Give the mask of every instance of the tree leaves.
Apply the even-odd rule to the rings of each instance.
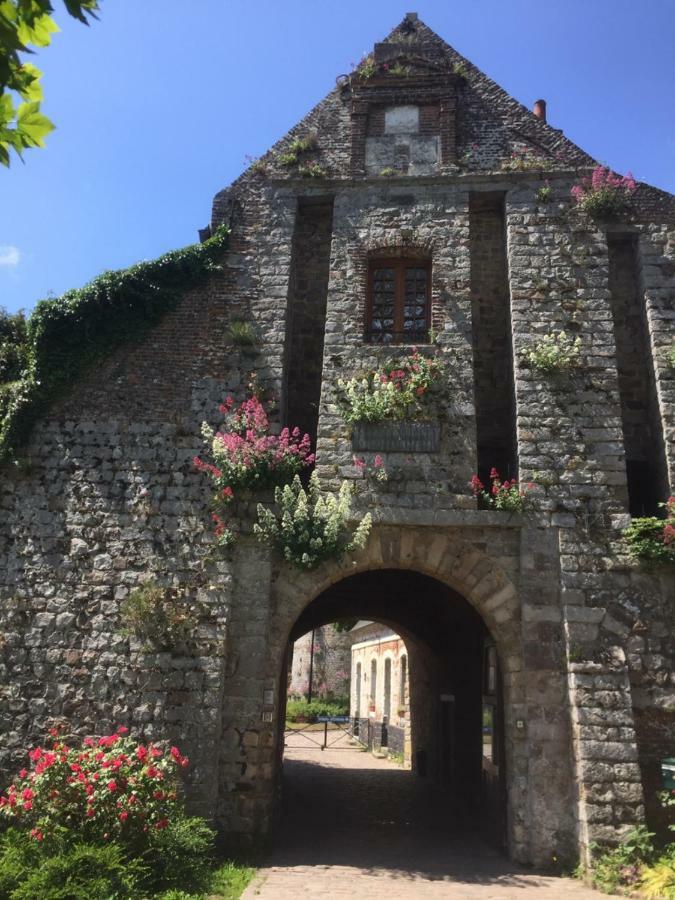
[[[36,66],[23,60],[20,54],[31,53],[31,47],[41,48],[49,46],[52,35],[60,30],[51,16],[53,9],[52,0],[0,0],[0,163],[6,166],[10,165],[10,151],[14,151],[21,159],[24,149],[44,146],[44,139],[56,126],[39,110],[43,95],[40,80],[42,74]],[[99,0],[63,0],[68,14],[87,25],[99,9]],[[23,102],[17,108],[10,92],[14,92]]]

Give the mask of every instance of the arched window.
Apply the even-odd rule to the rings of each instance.
[[[366,340],[371,343],[395,344],[400,343],[426,343],[429,339],[431,304],[431,264],[429,259],[397,257],[386,258],[371,259],[369,266],[366,329]]]
[[[405,707],[406,703],[407,670],[407,655],[403,654],[400,658],[400,673],[399,696],[399,708]]]
[[[362,666],[359,661],[356,666],[355,693],[355,717],[359,718],[361,706],[361,686]]]
[[[387,657],[385,660],[384,669],[384,691],[383,714],[388,720],[391,716],[391,697],[392,667],[391,658]]]
[[[377,700],[377,659],[371,659],[370,686],[370,699],[372,704],[376,704]]]

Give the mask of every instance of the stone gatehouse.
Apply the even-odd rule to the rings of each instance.
[[[591,840],[612,840],[646,816],[653,818],[660,757],[672,754],[675,729],[673,686],[673,567],[644,567],[629,558],[621,533],[632,515],[653,514],[675,484],[675,373],[666,360],[675,336],[675,197],[640,183],[624,216],[598,223],[574,204],[570,190],[596,163],[546,120],[544,103],[530,113],[411,14],[263,158],[215,198],[210,232],[225,223],[231,231],[221,270],[194,288],[141,338],[117,349],[41,413],[25,449],[26,466],[2,471],[0,502],[1,764],[8,775],[54,720],[67,719],[80,735],[124,723],[134,733],[176,741],[193,761],[188,788],[192,806],[231,833],[263,834],[272,826],[278,798],[287,646],[310,629],[348,616],[383,622],[403,637],[409,650],[412,751],[420,777],[436,778],[450,799],[487,816],[514,859],[536,863],[585,852]],[[317,440],[316,472],[327,491],[353,478],[358,512],[372,511],[374,523],[366,548],[305,573],[291,567],[253,537],[242,505],[242,532],[234,549],[221,553],[211,538],[208,483],[193,465],[203,419],[215,423],[224,394],[243,400],[252,372],[274,402],[273,421],[299,426]],[[404,442],[378,447],[392,475],[386,483],[373,483],[353,463],[353,436],[336,403],[336,381],[380,364],[413,343],[441,355],[448,381],[432,441],[406,450]],[[120,603],[148,578],[194,605],[190,645],[152,651],[122,628]],[[479,508],[468,486],[474,472],[486,479],[491,467],[534,484],[531,510],[522,514]],[[569,374],[547,374],[527,364],[522,352],[546,335],[562,332],[580,339],[578,363]],[[230,324],[249,322],[258,338],[253,349],[232,343]],[[494,729],[487,754],[481,733],[486,706]]]

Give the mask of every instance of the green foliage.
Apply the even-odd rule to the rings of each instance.
[[[319,146],[318,135],[314,132],[310,132],[302,137],[293,139],[289,145],[286,151],[278,156],[277,160],[280,165],[288,167],[298,164],[302,154],[313,152],[318,150]],[[323,170],[316,162],[299,166],[299,173],[308,177],[318,177],[325,174]]]
[[[669,515],[666,520],[656,517],[637,517],[632,519],[630,524],[623,532],[623,536],[628,545],[628,551],[632,558],[646,561],[675,563],[675,510],[671,501],[666,506]]]
[[[228,332],[230,339],[235,346],[242,348],[253,347],[257,344],[258,338],[252,326],[249,322],[241,320],[233,320],[228,327]]]
[[[327,173],[325,169],[315,161],[311,163],[301,164],[298,168],[298,172],[302,177],[319,178],[326,177]]]
[[[296,474],[292,483],[275,489],[276,512],[258,505],[258,521],[254,526],[254,531],[260,540],[274,546],[288,563],[302,569],[312,569],[325,560],[341,558],[346,552],[364,548],[371,526],[371,518],[368,513],[353,531],[347,524],[350,514],[350,503],[352,488],[347,482],[343,482],[338,493],[322,493],[316,473],[311,474],[307,491]]]
[[[119,900],[142,897],[145,893],[142,887],[149,871],[142,860],[128,856],[122,847],[115,843],[101,845],[84,843],[77,841],[71,844],[64,842],[56,850],[39,845],[24,832],[11,828],[5,835],[0,845],[0,897],[10,900]]]
[[[546,335],[522,354],[524,360],[528,363],[530,367],[546,374],[550,374],[567,370],[579,364],[581,349],[581,340],[579,336],[572,338],[564,332],[559,332]]]
[[[222,227],[206,242],[168,253],[152,261],[139,263],[125,270],[106,272],[81,289],[71,290],[58,299],[40,301],[27,322],[28,364],[20,379],[0,387],[0,459],[12,458],[27,439],[37,417],[46,412],[50,404],[88,370],[98,364],[112,351],[125,342],[142,338],[165,314],[176,306],[186,291],[198,284],[220,269],[219,260],[227,244],[228,229]]]
[[[292,722],[315,722],[318,716],[344,716],[349,714],[349,698],[335,698],[333,699],[314,699],[310,701],[303,699],[289,699],[286,708],[286,720]]]
[[[160,587],[156,582],[148,582],[131,592],[120,604],[120,616],[125,634],[135,636],[148,647],[170,649],[186,641],[194,624],[195,614],[189,603],[184,600],[176,589]]]
[[[23,55],[34,52],[30,48],[44,48],[50,44],[52,34],[59,30],[51,16],[54,8],[51,0],[1,0],[0,5],[0,163],[8,167],[10,163],[10,154],[13,150],[20,158],[26,149],[44,146],[44,139],[54,128],[53,123],[41,112],[42,90],[40,83],[42,73],[33,64],[22,59]],[[86,24],[99,8],[98,0],[64,0],[65,7],[71,16]]]
[[[210,891],[212,895],[229,900],[237,900],[254,877],[256,869],[238,861],[225,861],[213,873]]]
[[[163,830],[152,832],[149,846],[143,856],[152,873],[149,883],[154,891],[176,890],[180,889],[195,892],[205,891],[209,889],[213,875],[209,863],[213,860],[215,833],[202,818],[179,816],[171,821]]]
[[[538,156],[529,151],[514,151],[509,159],[502,161],[501,166],[502,171],[509,172],[548,171],[554,169],[554,162],[549,158]]]
[[[452,67],[453,74],[465,79],[468,77],[468,71],[465,64],[462,62],[455,62]]]
[[[14,314],[9,314],[4,308],[0,307],[0,390],[5,383],[18,381],[29,364],[27,325],[24,313],[20,311]]]
[[[384,177],[391,177],[397,174],[396,170],[392,166],[387,166],[379,171],[379,176]]]
[[[381,372],[372,370],[364,375],[347,381],[338,380],[339,400],[345,421],[352,423],[360,421],[372,422],[422,419],[428,411],[430,401],[442,388],[443,365],[437,357],[424,357],[416,349],[411,355],[399,360],[390,360]]]
[[[592,858],[590,877],[592,885],[608,893],[616,893],[622,889],[635,889],[640,881],[643,865],[648,865],[655,859],[656,853],[653,843],[653,835],[645,826],[639,826],[628,834],[619,846],[608,849],[595,844],[591,846]]]
[[[666,353],[666,363],[669,369],[675,369],[675,340],[671,347]]]
[[[553,194],[553,190],[550,185],[546,184],[538,188],[536,195],[536,199],[538,203],[546,204],[551,202]]]
[[[662,856],[651,865],[643,868],[640,881],[640,894],[650,900],[675,900],[675,855],[673,851],[675,845],[671,845],[670,852]]]
[[[357,74],[360,79],[364,80],[368,80],[373,77],[378,72],[378,67],[372,54],[363,57],[360,62],[357,68]]]
[[[383,69],[388,76],[401,78],[406,77],[410,77],[412,74],[412,68],[397,61],[395,64],[391,65],[384,64]]]

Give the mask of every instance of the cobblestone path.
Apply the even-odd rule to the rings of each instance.
[[[242,896],[246,900],[293,900],[353,897],[394,900],[576,900],[597,900],[601,895],[573,880],[537,875],[511,863],[472,834],[461,823],[449,820],[448,811],[438,791],[390,761],[382,760],[350,747],[345,737],[325,751],[311,748],[307,740],[295,734],[285,752],[284,808],[271,857]]]

